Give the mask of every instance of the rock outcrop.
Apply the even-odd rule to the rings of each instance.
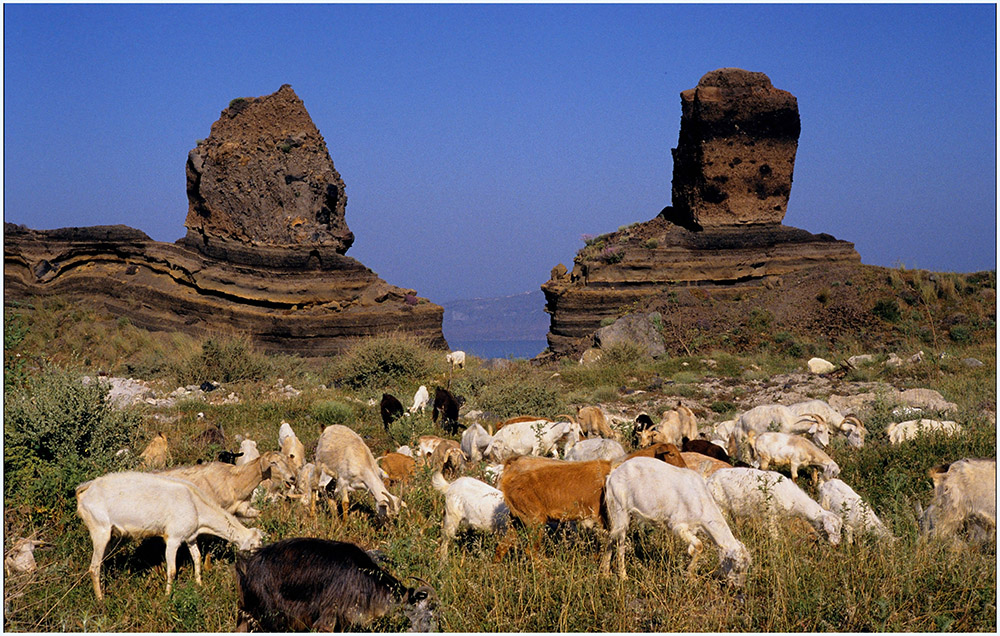
[[[270,96],[232,101],[210,133],[187,158],[189,207],[186,236],[173,244],[154,241],[140,231],[123,225],[39,231],[5,223],[4,258],[5,301],[56,296],[83,301],[129,319],[138,326],[153,330],[176,330],[201,335],[238,330],[247,333],[267,350],[315,356],[341,352],[354,338],[395,330],[413,333],[437,347],[447,347],[441,330],[443,308],[417,297],[416,291],[389,285],[357,260],[344,255],[354,240],[345,220],[346,193],[321,136],[296,95],[287,84]]]
[[[594,331],[606,320],[639,311],[659,310],[665,298],[696,288],[707,297],[738,297],[750,290],[780,285],[784,276],[819,266],[830,268],[859,266],[861,259],[850,242],[781,225],[789,198],[800,120],[794,95],[774,88],[766,75],[737,69],[721,69],[704,75],[696,88],[682,92],[682,120],[678,148],[674,149],[672,205],[648,222],[635,224],[592,239],[575,257],[572,272],[558,265],[542,288],[551,319],[548,339],[550,352],[559,355],[579,352],[592,344]]]

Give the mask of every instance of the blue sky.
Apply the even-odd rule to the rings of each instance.
[[[671,156],[680,129],[680,91],[694,87],[702,75],[720,67],[737,67],[763,72],[798,99],[802,127],[786,224],[854,242],[864,263],[966,272],[996,267],[996,5],[37,5],[4,5],[4,220],[39,228],[124,223],[166,242],[183,237],[187,206],[184,165],[188,153],[234,97],[267,95],[290,83],[326,139],[333,161],[348,187],[347,222],[358,239],[349,253],[389,281],[436,301],[504,295],[537,289],[559,261],[570,266],[583,234],[597,234],[653,217],[670,202]]]

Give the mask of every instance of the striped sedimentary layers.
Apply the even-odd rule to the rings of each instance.
[[[137,326],[153,330],[175,330],[200,335],[238,331],[248,334],[267,350],[316,356],[340,352],[355,338],[395,330],[408,332],[427,339],[433,346],[446,347],[441,329],[443,308],[417,297],[414,291],[389,285],[357,260],[337,253],[336,248],[311,247],[301,249],[254,247],[216,241],[213,256],[188,246],[183,239],[173,244],[153,241],[141,231],[124,226],[100,226],[41,231],[5,223],[4,258],[5,300],[23,300],[35,296],[80,300],[127,318]]]

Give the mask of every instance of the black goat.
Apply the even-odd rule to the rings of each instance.
[[[639,441],[639,436],[642,431],[655,427],[655,424],[649,415],[645,413],[642,413],[636,417],[632,435],[634,445],[638,445]]]
[[[354,544],[317,538],[293,538],[270,544],[249,555],[239,554],[236,561],[239,604],[238,631],[245,631],[253,620],[255,629],[269,632],[314,630],[319,631],[347,631],[365,627],[379,617],[401,610],[410,621],[410,631],[424,632],[438,629],[432,610],[437,596],[427,584],[417,588],[409,588],[380,568],[364,550]]]
[[[391,423],[404,415],[404,408],[397,398],[387,393],[383,393],[380,405],[380,412],[385,430],[388,431]]]
[[[460,427],[458,422],[460,403],[448,390],[441,387],[436,387],[432,415],[432,421],[436,424],[441,417],[441,426],[449,433],[453,435],[459,431]]]
[[[731,464],[733,463],[728,453],[721,447],[711,442],[701,439],[690,440],[686,437],[682,437],[682,452],[696,452],[725,462]]]
[[[221,451],[218,455],[217,460],[221,462],[230,464],[235,465],[237,458],[242,456],[243,452],[236,453],[228,451]]]

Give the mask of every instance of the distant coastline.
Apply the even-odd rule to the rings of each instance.
[[[536,340],[468,340],[448,339],[449,344],[452,350],[461,350],[469,354],[483,359],[498,358],[504,359],[513,358],[519,358],[530,359],[545,349],[547,345],[546,339]]]

